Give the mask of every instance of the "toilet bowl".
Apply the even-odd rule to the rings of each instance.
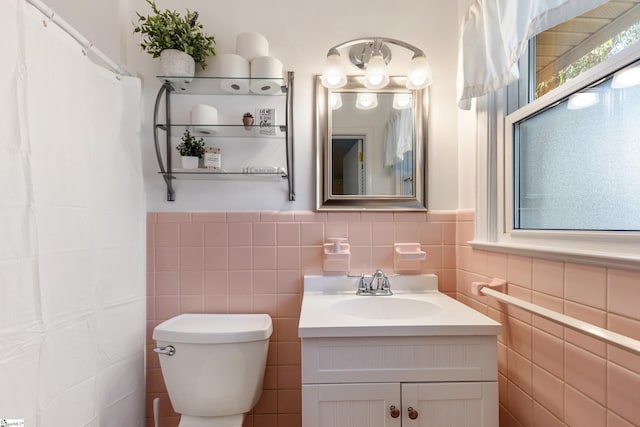
[[[179,427],[241,427],[245,414],[254,407],[261,395],[270,335],[272,331],[272,320],[268,314],[183,314],[166,320],[154,328],[153,337],[157,344],[155,352],[159,354],[161,370],[171,402],[175,411],[181,415]]]

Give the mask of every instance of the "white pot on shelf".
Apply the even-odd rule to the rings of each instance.
[[[160,58],[161,72],[163,76],[174,77],[193,77],[195,74],[195,61],[191,56],[181,50],[173,49],[165,49],[160,54]]]
[[[182,168],[185,169],[198,169],[199,157],[195,156],[181,156]]]

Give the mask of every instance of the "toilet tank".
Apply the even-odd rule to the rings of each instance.
[[[248,412],[255,406],[261,394],[269,342],[273,327],[271,317],[266,314],[183,314],[167,320],[156,327],[153,332],[153,338],[159,347],[172,346],[176,349],[173,355],[159,354],[162,373],[170,399],[175,410],[182,414],[202,416],[224,416]]]

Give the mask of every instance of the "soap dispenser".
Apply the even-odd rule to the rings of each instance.
[[[324,271],[330,271],[334,272],[341,271],[348,271],[350,264],[350,245],[346,242],[347,238],[327,238],[328,242],[323,245],[324,258],[323,267]]]

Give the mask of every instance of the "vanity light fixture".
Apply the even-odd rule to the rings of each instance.
[[[420,89],[430,85],[432,82],[432,72],[425,56],[414,56],[410,64],[407,76],[407,81],[406,85],[408,89]]]
[[[395,93],[393,97],[393,109],[406,109],[411,107],[412,105],[413,98],[411,93]]]
[[[328,88],[339,88],[344,86],[347,81],[346,75],[343,70],[340,55],[337,49],[333,48],[328,52],[323,72],[323,85]]]
[[[356,108],[360,109],[365,110],[376,108],[378,104],[377,97],[376,93],[364,92],[358,92],[356,99]]]
[[[342,101],[342,97],[340,92],[333,92],[332,94],[331,92],[330,102],[331,110],[336,110],[342,107],[343,103]]]
[[[640,85],[640,64],[635,66],[626,68],[619,71],[614,74],[611,84],[611,87],[615,89],[621,89],[638,85]]]
[[[408,67],[406,87],[413,90],[421,89],[430,85],[432,81],[432,73],[424,52],[418,48],[406,42],[394,39],[382,37],[370,37],[351,40],[337,45],[329,49],[323,71],[322,82],[325,87],[332,89],[343,87],[346,83],[346,73],[342,65],[342,61],[339,50],[349,47],[349,58],[351,63],[364,72],[364,85],[369,89],[380,89],[386,87],[389,82],[389,71],[388,66],[392,56],[388,45],[397,45],[410,51],[414,54]]]
[[[567,106],[568,110],[577,110],[587,108],[592,106],[598,103],[600,99],[598,92],[592,91],[585,91],[572,94],[569,98]]]

